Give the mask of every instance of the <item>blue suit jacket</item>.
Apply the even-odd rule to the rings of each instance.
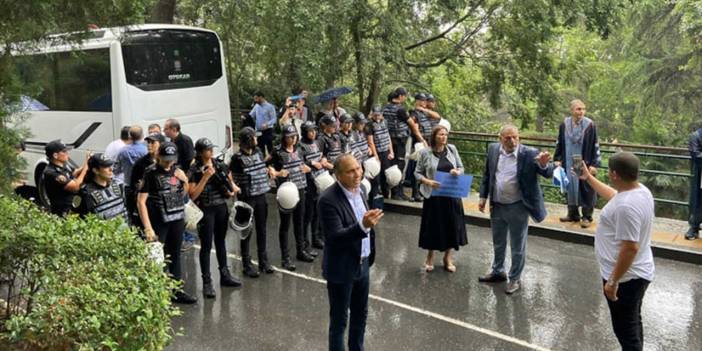
[[[524,204],[534,221],[539,222],[544,220],[547,214],[544,203],[543,194],[539,185],[537,174],[547,178],[552,177],[554,167],[552,162],[543,170],[535,159],[539,153],[537,149],[520,144],[517,159],[517,175],[519,187]],[[500,154],[500,143],[493,143],[489,145],[485,168],[480,189],[480,198],[488,198],[492,201],[496,180],[495,175]]]
[[[323,276],[329,283],[351,283],[358,274],[361,267],[361,242],[367,235],[361,228],[356,219],[354,212],[339,183],[335,183],[323,192],[320,196],[318,202],[319,219],[322,231],[325,236],[324,254],[322,264]],[[375,254],[375,232],[371,229],[370,233],[371,245],[371,252],[369,258],[369,265],[373,265]],[[362,194],[367,209],[369,207],[362,188]]]

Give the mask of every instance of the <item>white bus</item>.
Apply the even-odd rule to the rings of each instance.
[[[29,115],[24,124],[31,132],[31,137],[25,142],[27,148],[23,155],[27,161],[26,178],[28,185],[43,189],[41,174],[47,162],[43,147],[51,140],[60,139],[71,148],[71,165],[81,165],[88,151],[103,151],[110,142],[119,137],[121,127],[125,125],[141,125],[145,130],[152,123],[163,125],[166,119],[175,118],[180,122],[182,132],[195,140],[201,137],[208,137],[220,148],[218,152],[226,156],[231,154],[232,143],[230,107],[222,46],[216,33],[205,29],[174,25],[140,25],[126,27],[92,30],[89,37],[78,44],[47,44],[36,50],[16,53],[13,59],[23,82],[35,89],[36,93],[22,98],[23,108]]]

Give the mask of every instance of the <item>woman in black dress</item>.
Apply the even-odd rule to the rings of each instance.
[[[459,154],[455,146],[447,143],[448,139],[448,131],[445,126],[438,125],[432,129],[430,147],[425,149],[420,153],[415,171],[415,176],[420,185],[420,193],[426,199],[423,203],[419,240],[419,247],[428,250],[424,268],[427,272],[434,270],[433,259],[434,250],[445,252],[443,260],[444,268],[450,272],[455,272],[456,268],[451,257],[451,249],[457,250],[467,244],[467,236],[464,221],[464,212],[462,199],[442,196],[431,196],[432,190],[441,186],[435,179],[436,171],[449,173],[455,177],[463,173],[463,165]]]

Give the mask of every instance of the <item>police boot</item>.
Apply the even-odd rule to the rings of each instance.
[[[211,276],[208,274],[209,275],[204,275],[202,276],[203,282],[203,294],[205,298],[211,299],[216,297],[216,295],[215,291],[213,287]]]
[[[274,269],[273,268],[269,262],[267,257],[267,253],[264,252],[259,254],[259,271],[262,272],[266,272],[264,273],[270,274],[274,273]]]
[[[244,256],[243,258],[242,256],[243,268],[243,272],[244,276],[246,276],[250,278],[257,278],[260,276],[259,275],[258,271],[254,269],[251,261],[251,257],[249,256]]]
[[[219,268],[220,276],[220,284],[221,286],[230,287],[239,287],[242,285],[240,281],[231,275],[229,270],[227,266]]]

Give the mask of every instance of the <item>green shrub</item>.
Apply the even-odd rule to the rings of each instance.
[[[0,315],[0,349],[41,350],[162,350],[171,339],[170,319],[179,312],[170,304],[170,293],[177,284],[164,274],[162,268],[147,258],[146,245],[119,221],[103,221],[91,216],[84,219],[74,216],[64,220],[43,212],[27,201],[0,197],[0,299],[6,300]]]

